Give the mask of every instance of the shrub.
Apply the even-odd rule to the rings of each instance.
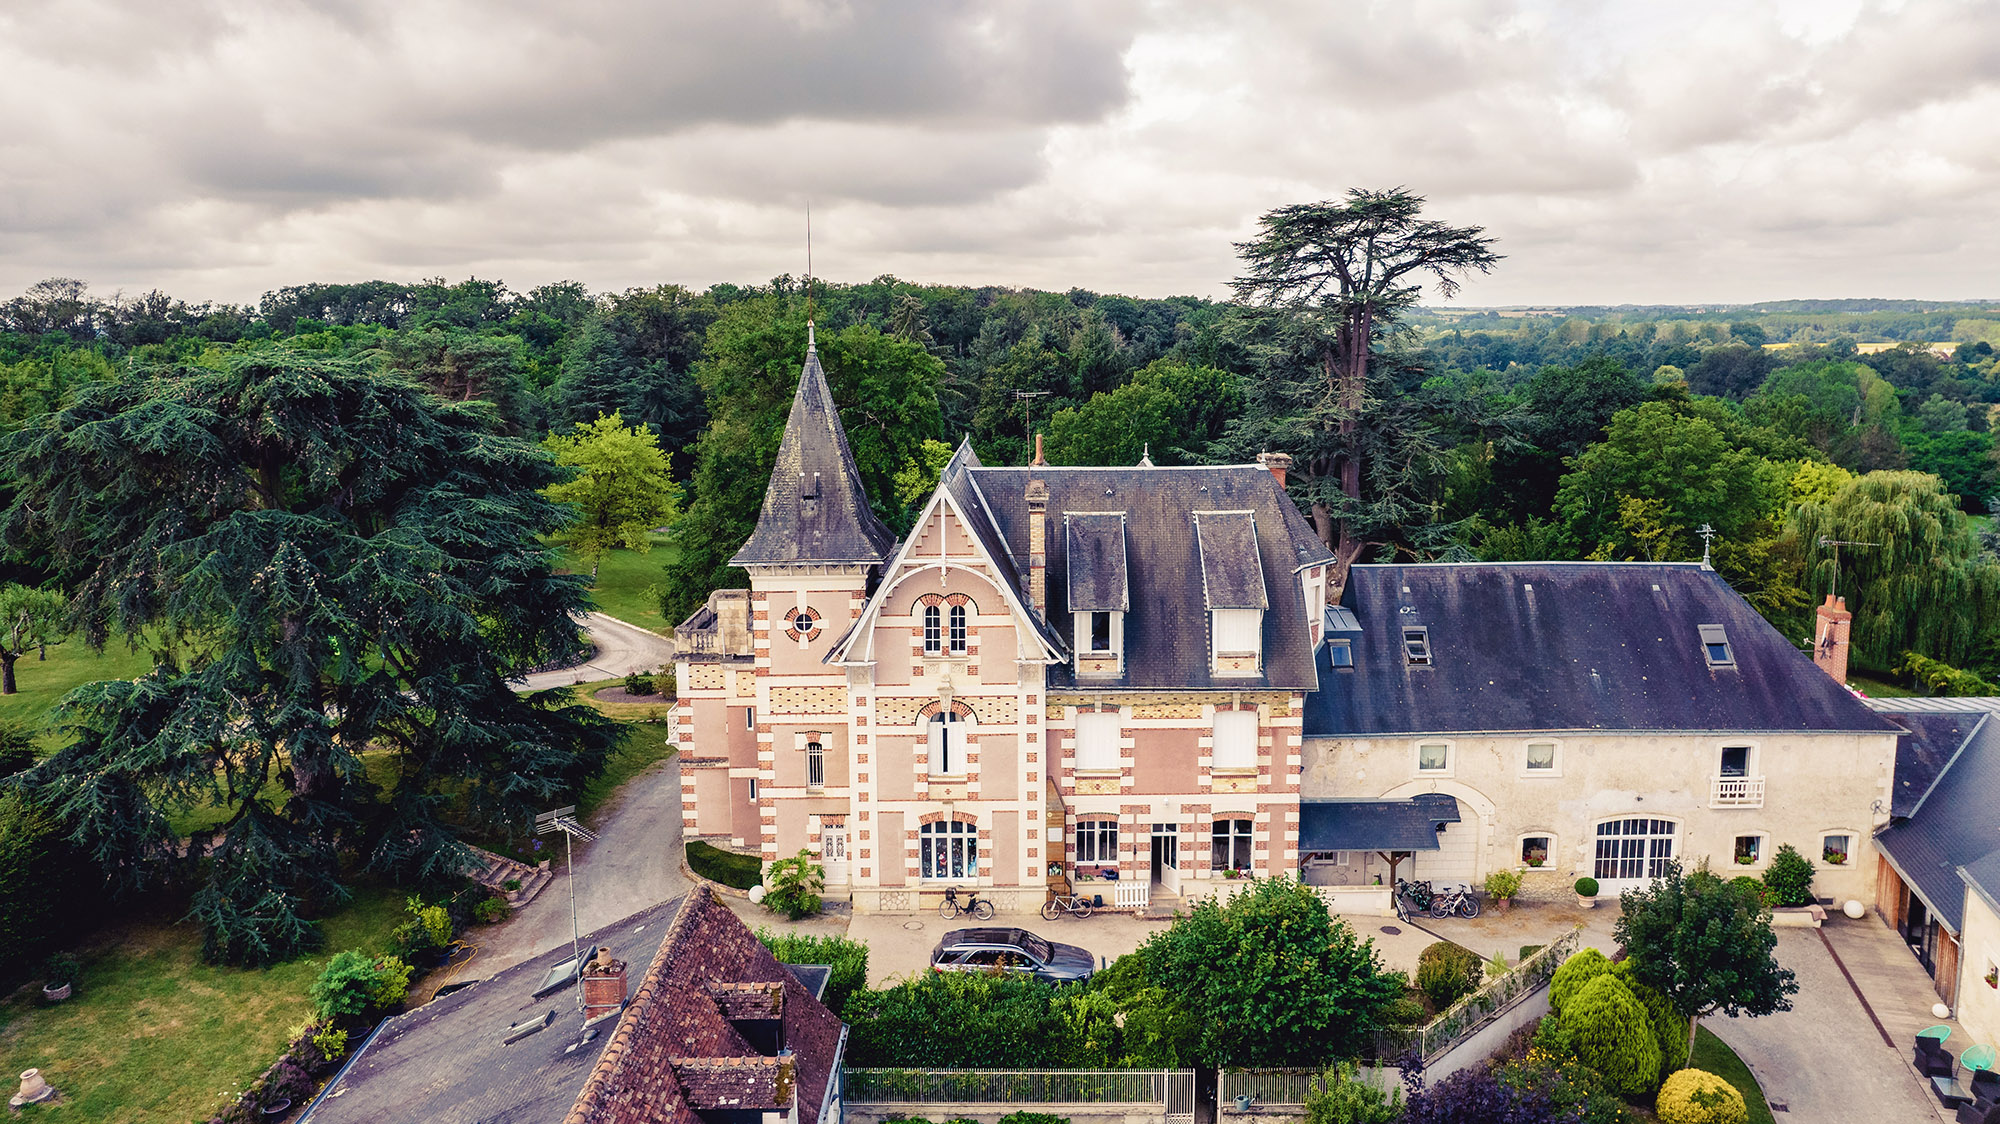
[[[1517,870],[1499,869],[1489,873],[1484,882],[1484,887],[1490,897],[1498,901],[1510,900],[1519,892],[1523,878]]]
[[[501,888],[505,893],[514,893],[519,892],[522,888],[522,882],[518,879],[507,879],[502,883]]]
[[[689,867],[700,877],[738,889],[747,890],[762,883],[762,861],[757,855],[742,855],[720,849],[699,840],[686,843],[686,856]]]
[[[1763,880],[1780,906],[1802,906],[1812,903],[1811,889],[1815,867],[1789,843],[1780,846]]]
[[[479,924],[494,924],[506,918],[510,912],[508,904],[503,898],[488,896],[478,901],[473,907],[473,917]]]
[[[1393,1090],[1386,1092],[1372,1084],[1359,1080],[1353,1064],[1342,1062],[1331,1067],[1314,1082],[1304,1097],[1305,1124],[1394,1124],[1402,1117],[1401,1095]]]
[[[34,737],[25,726],[9,722],[0,722],[0,779],[23,771],[34,765],[38,759]]]
[[[1515,1088],[1503,1083],[1495,1071],[1482,1066],[1461,1070],[1433,1086],[1419,1090],[1410,1097],[1404,1124],[1465,1124],[1472,1121],[1504,1121],[1508,1124],[1566,1124],[1577,1119],[1575,1112],[1558,1107],[1547,1090],[1535,1088]]]
[[[832,968],[823,996],[824,1005],[837,1014],[844,1012],[849,996],[867,986],[868,945],[844,937],[781,933],[759,928],[757,936],[779,962],[790,964],[825,964]]]
[[[1082,1052],[1076,1034],[1054,1008],[1055,988],[1029,977],[1009,974],[952,972],[923,974],[887,988],[854,992],[843,1014],[851,1026],[848,1057],[852,1066],[927,1069],[986,1068],[1016,1069],[1059,1068],[1073,1065]]]
[[[1660,1124],[1745,1124],[1748,1118],[1747,1106],[1740,1092],[1720,1076],[1697,1069],[1681,1069],[1671,1075],[1661,1088],[1655,1107]]]
[[[354,949],[335,954],[310,987],[309,995],[320,1018],[329,1021],[360,1016],[395,1006],[405,998],[413,968],[397,956],[371,957]]]
[[[348,1042],[348,1033],[345,1029],[331,1026],[325,1026],[314,1031],[311,1038],[313,1045],[327,1062],[337,1061],[346,1055]]]
[[[1625,1111],[1624,1101],[1606,1089],[1603,1077],[1574,1059],[1531,1051],[1525,1058],[1501,1065],[1496,1074],[1500,1084],[1524,1096],[1537,1095],[1544,1097],[1564,1124],[1626,1124],[1631,1118]]]
[[[1001,1116],[997,1124],[1070,1124],[1070,1118],[1047,1113],[1024,1111],[1017,1111]]]
[[[1730,879],[1730,885],[1737,888],[1757,902],[1764,908],[1768,908],[1775,903],[1775,896],[1763,880],[1751,875],[1740,875]]]
[[[677,696],[677,686],[676,673],[670,665],[657,673],[653,678],[655,693],[667,698],[673,698]]]
[[[1552,976],[1549,988],[1550,1011],[1559,1015],[1563,1012],[1569,999],[1574,996],[1595,977],[1611,971],[1611,961],[1595,948],[1585,948],[1569,956]]]
[[[1483,963],[1476,953],[1448,941],[1439,941],[1430,945],[1420,954],[1415,984],[1427,997],[1434,1008],[1441,1011],[1478,987],[1483,977]]]
[[[1575,881],[1573,889],[1581,897],[1593,897],[1599,892],[1599,884],[1593,877],[1585,876]]]
[[[391,934],[392,946],[399,956],[409,959],[449,943],[455,934],[450,914],[443,905],[426,905],[420,897],[410,896],[405,903],[410,918],[396,927]]]
[[[1566,1005],[1560,1017],[1569,1048],[1579,1061],[1602,1074],[1613,1089],[1626,1097],[1648,1096],[1660,1086],[1661,1052],[1648,1013],[1622,981],[1606,972],[1590,980]]]
[[[0,790],[0,976],[33,963],[34,957],[71,930],[82,907],[96,897],[87,888],[101,883],[79,862],[54,819],[36,808],[17,790]]]
[[[629,694],[637,696],[648,696],[655,693],[656,687],[652,676],[635,671],[624,676],[624,690]]]
[[[1639,981],[1635,976],[1632,962],[1628,960],[1616,964],[1613,971],[1646,1010],[1661,1051],[1661,1073],[1674,1073],[1688,1064],[1689,1026],[1687,1018],[1676,1011],[1664,993]]]
[[[58,952],[48,957],[44,968],[48,983],[57,986],[74,983],[81,971],[81,963],[77,957],[67,952]]]
[[[810,850],[802,848],[795,856],[773,861],[769,873],[769,889],[764,899],[765,906],[795,921],[818,913],[822,905],[820,892],[824,887],[824,868],[813,861],[814,855]]]
[[[1397,1028],[1418,1026],[1429,1020],[1422,1003],[1406,996],[1391,1001],[1383,1006],[1378,1015],[1378,1020],[1383,1026]]]

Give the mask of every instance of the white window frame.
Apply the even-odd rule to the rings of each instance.
[[[1729,834],[1731,844],[1729,868],[1743,870],[1762,870],[1770,865],[1774,848],[1770,833],[1759,830],[1732,830]],[[1738,863],[1736,859],[1736,844],[1738,839],[1750,838],[1757,840],[1756,857],[1754,861],[1748,864]]]
[[[1516,839],[1515,861],[1521,869],[1553,869],[1556,864],[1558,839],[1554,831],[1533,830],[1521,833]],[[1544,861],[1542,867],[1533,867],[1528,864],[1525,854],[1526,842],[1532,839],[1544,839],[1547,844]]]
[[[1259,743],[1261,731],[1260,717],[1256,710],[1219,710],[1214,713],[1211,741],[1211,770],[1216,773],[1253,773],[1257,771],[1261,754]],[[1247,737],[1240,727],[1248,726]]]
[[[1456,760],[1455,743],[1448,739],[1432,739],[1415,742],[1412,746],[1411,768],[1414,775],[1425,777],[1450,777],[1454,775]],[[1423,749],[1428,746],[1442,746],[1445,751],[1445,763],[1442,768],[1427,769],[1422,766]]]
[[[1263,610],[1252,608],[1224,608],[1210,610],[1211,665],[1216,674],[1254,676],[1261,673],[1261,650]],[[1247,657],[1256,661],[1256,665],[1249,669],[1222,671],[1221,664],[1224,659]]]
[[[1113,669],[1095,674],[1123,674],[1123,612],[1113,610],[1092,612],[1072,612],[1074,646],[1079,668],[1084,660],[1099,660],[1109,657],[1115,660]],[[1093,637],[1093,618],[1101,614],[1108,618],[1108,647],[1100,648],[1095,645]]]
[[[1433,666],[1436,659],[1429,642],[1427,625],[1403,625],[1400,631],[1400,640],[1405,657],[1406,666]]]
[[[1755,779],[1762,776],[1759,743],[1754,741],[1731,741],[1726,743],[1718,743],[1715,750],[1713,777],[1722,778],[1728,775],[1723,772],[1723,755],[1726,750],[1740,748],[1745,750],[1745,769],[1742,779]]]
[[[1211,866],[1216,871],[1234,869],[1244,872],[1255,872],[1255,816],[1248,813],[1218,813],[1211,818]],[[1227,861],[1219,861],[1215,845],[1222,840],[1227,840]],[[1235,865],[1239,848],[1244,861],[1243,865]],[[1224,832],[1216,831],[1224,824],[1230,825]],[[1236,825],[1243,825],[1240,832]]]
[[[808,641],[810,632],[819,624],[818,618],[809,607],[802,607],[793,610],[787,623],[790,628],[798,634],[798,639],[802,642]],[[800,623],[802,619],[805,623],[802,627]]]
[[[927,604],[920,607],[921,630],[924,654],[933,656],[943,654],[943,638],[942,611],[939,605]]]
[[[954,655],[965,655],[968,650],[968,614],[965,606],[961,604],[950,605],[947,615],[947,650]]]
[[[1601,883],[1610,882],[1626,885],[1644,884],[1660,876],[1656,871],[1664,869],[1664,860],[1684,860],[1687,829],[1684,822],[1675,818],[1636,813],[1627,813],[1597,819],[1591,823],[1586,862],[1592,877]],[[1631,820],[1643,820],[1667,823],[1671,828],[1670,833],[1630,835],[1603,836],[1598,833],[1604,825]],[[1642,854],[1599,858],[1600,844],[1607,839],[1643,839],[1649,841]],[[1623,876],[1615,869],[1609,874],[1598,873],[1603,862],[1620,863],[1639,863],[1640,874]],[[1650,841],[1664,839],[1670,841],[1667,855],[1656,855]]]
[[[954,882],[976,881],[979,877],[978,826],[955,819],[945,819],[922,824],[919,829],[919,875],[922,880]],[[953,866],[954,851],[959,862]]]
[[[825,786],[825,756],[823,743],[813,739],[805,744],[805,785],[810,790],[822,790]]]
[[[1856,853],[1862,833],[1851,829],[1839,828],[1825,829],[1818,833],[1820,844],[1820,859],[1815,861],[1822,865],[1840,870],[1852,869],[1855,865]],[[1834,864],[1824,860],[1827,838],[1843,835],[1848,841],[1846,851],[1846,862]]]
[[[966,776],[966,755],[975,720],[972,715],[961,715],[942,710],[926,719],[927,769],[930,776]]]
[[[1520,775],[1525,778],[1558,778],[1562,776],[1562,745],[1558,739],[1534,739],[1523,744],[1520,771]],[[1532,768],[1530,761],[1530,751],[1532,747],[1541,745],[1552,746],[1551,764],[1545,768]]]
[[[1086,814],[1085,818],[1079,818],[1075,829],[1076,862],[1080,864],[1117,865],[1119,861],[1120,832],[1118,820],[1111,816],[1093,816]]]
[[[1115,710],[1090,713],[1077,712],[1076,717],[1075,769],[1079,773],[1119,773],[1122,769],[1123,720],[1121,711]]]
[[[748,795],[749,799],[752,803],[756,803],[759,798],[759,780],[756,776],[748,778]]]

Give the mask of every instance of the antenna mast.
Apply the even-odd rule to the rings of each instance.
[[[1833,576],[1829,596],[1837,597],[1839,569],[1839,547],[1846,546],[1876,547],[1882,544],[1842,540],[1834,540],[1829,537],[1823,536],[1818,539],[1817,545],[1823,548],[1831,547],[1833,551]]]

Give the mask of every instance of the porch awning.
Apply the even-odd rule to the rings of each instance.
[[[1347,799],[1301,800],[1299,852],[1356,851],[1396,852],[1440,849],[1437,839],[1439,825],[1461,820],[1456,798],[1443,794],[1429,793],[1401,799],[1351,800]]]

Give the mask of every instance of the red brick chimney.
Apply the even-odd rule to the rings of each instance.
[[[1272,473],[1281,489],[1286,487],[1289,468],[1293,465],[1293,459],[1289,454],[1266,452],[1258,455],[1258,463]]]
[[[627,998],[627,964],[611,958],[609,948],[600,948],[586,967],[582,978],[584,1018],[588,1021],[604,1015],[615,1014],[622,1010]]]
[[[1849,643],[1852,615],[1846,608],[1844,599],[1830,594],[1816,612],[1816,634],[1813,653],[1813,661],[1837,682],[1846,687],[1849,658]]]

